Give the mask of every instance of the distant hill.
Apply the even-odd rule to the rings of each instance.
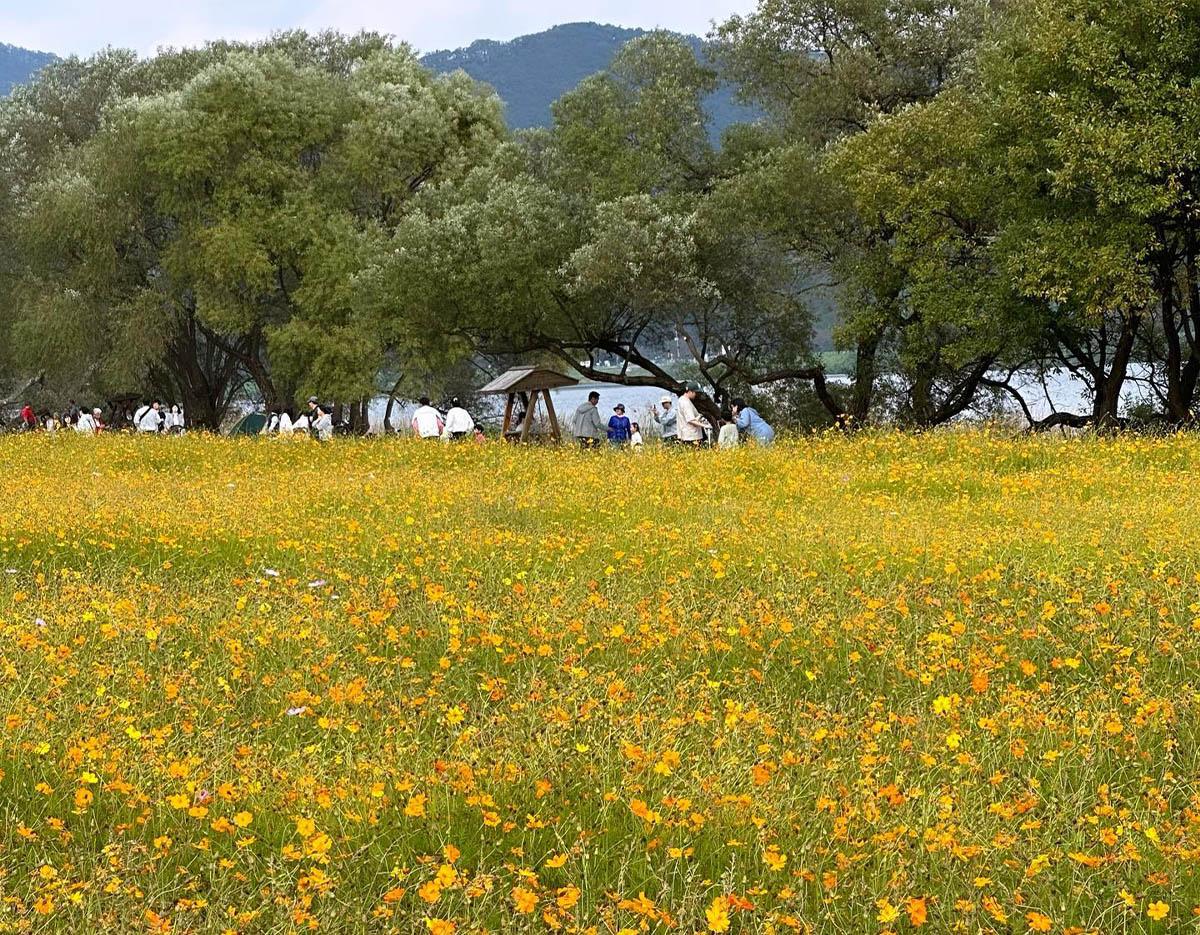
[[[0,97],[7,96],[14,85],[24,83],[43,67],[57,57],[52,54],[28,50],[0,42]]]
[[[550,104],[587,77],[608,67],[617,51],[626,43],[647,31],[592,23],[570,23],[505,42],[480,40],[463,49],[432,52],[421,59],[431,69],[442,73],[460,69],[495,88],[507,105],[507,119],[513,129],[546,126],[551,122]],[[0,97],[8,94],[14,85],[27,81],[56,56],[0,43]],[[715,137],[732,122],[754,119],[755,112],[736,103],[729,89],[724,89],[711,96],[707,104]],[[684,37],[702,54],[702,41],[696,36]]]
[[[505,42],[480,40],[463,49],[433,52],[421,59],[432,70],[443,72],[461,69],[473,77],[494,87],[506,103],[509,126],[517,129],[550,125],[551,117],[550,104],[587,77],[608,67],[617,51],[630,40],[644,34],[645,30],[590,23],[570,23]],[[715,136],[731,123],[753,119],[754,112],[737,104],[729,90],[725,88],[713,95],[707,104]],[[702,42],[698,37],[687,36],[698,53],[702,53]]]

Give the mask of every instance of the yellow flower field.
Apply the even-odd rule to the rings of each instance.
[[[0,441],[0,932],[861,932],[1189,932],[1199,909],[1200,438],[1014,439],[988,432],[812,438],[761,451],[593,453],[357,440],[324,444],[202,438],[6,438]]]

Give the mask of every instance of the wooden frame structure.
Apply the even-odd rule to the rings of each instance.
[[[481,394],[507,394],[502,433],[506,440],[516,442],[527,442],[533,439],[546,438],[555,443],[561,442],[561,432],[550,394],[550,389],[577,385],[579,381],[552,370],[534,367],[523,367],[509,370],[480,389]],[[544,403],[550,427],[549,434],[533,432],[534,415],[540,401]],[[523,407],[521,415],[514,419],[514,411],[519,403]]]

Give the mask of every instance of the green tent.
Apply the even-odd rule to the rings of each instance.
[[[242,418],[229,432],[229,436],[251,436],[260,434],[267,423],[267,415],[260,413],[252,413]]]

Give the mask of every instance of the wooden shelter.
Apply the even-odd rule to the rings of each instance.
[[[479,390],[481,394],[507,394],[503,423],[503,437],[507,440],[524,442],[540,437],[556,442],[561,441],[561,432],[549,390],[560,387],[577,385],[579,381],[552,370],[535,367],[522,367],[508,370]],[[549,425],[549,433],[534,432],[535,412],[540,403],[544,404]]]

